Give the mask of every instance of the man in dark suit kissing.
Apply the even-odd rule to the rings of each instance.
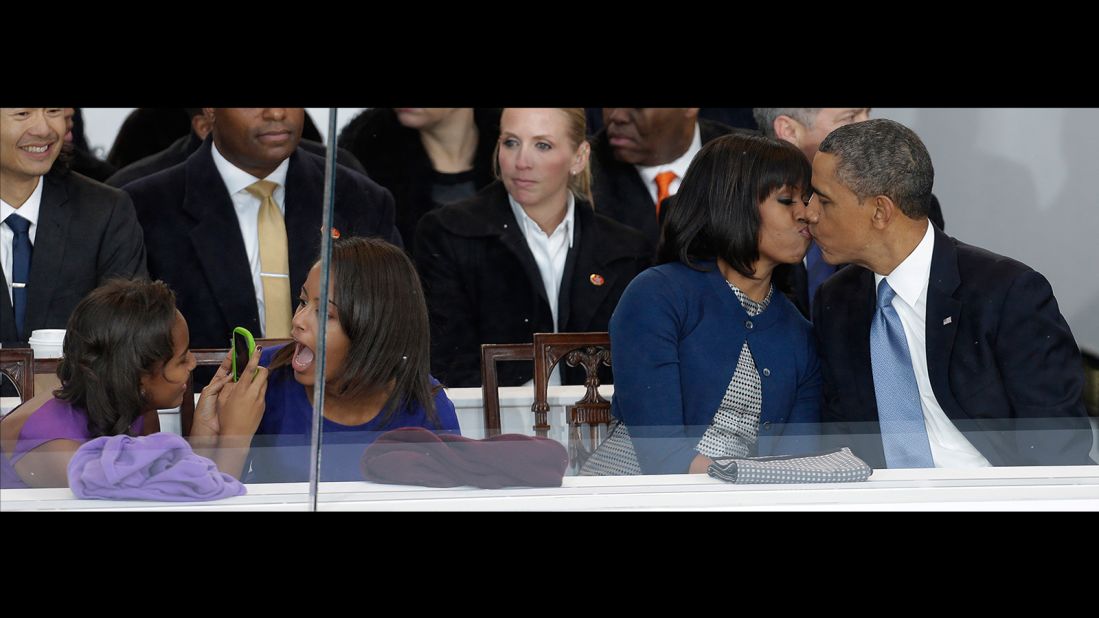
[[[934,174],[929,154],[915,132],[891,120],[874,119],[837,128],[822,142],[813,162],[813,195],[806,212],[812,233],[828,264],[851,263],[861,267],[841,269],[821,286],[813,302],[814,323],[820,344],[825,382],[824,433],[853,450],[874,467],[957,467],[1088,464],[1092,440],[1082,396],[1084,382],[1079,350],[1046,278],[1022,263],[958,241],[927,222]]]

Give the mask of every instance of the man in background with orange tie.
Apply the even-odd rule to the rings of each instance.
[[[320,249],[325,167],[325,159],[299,148],[304,118],[304,108],[205,108],[203,112],[213,128],[201,147],[183,163],[123,186],[132,197],[144,232],[151,277],[165,280],[177,294],[177,305],[189,323],[191,347],[228,347],[232,328],[242,325],[258,337],[289,338],[294,302]],[[403,246],[395,228],[393,199],[390,192],[365,177],[337,166],[332,234],[378,237]]]
[[[604,128],[592,138],[592,163],[594,207],[596,212],[641,231],[647,238],[654,253],[659,240],[662,202],[675,193],[691,161],[704,144],[717,137],[734,132],[756,133],[748,130],[737,129],[712,121],[698,119],[698,108],[603,108]]]

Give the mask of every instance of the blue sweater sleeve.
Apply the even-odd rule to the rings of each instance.
[[[444,389],[440,388],[434,398],[435,411],[439,421],[439,431],[461,435],[461,431],[454,404],[447,395]],[[433,387],[439,383],[432,379]]]
[[[612,359],[615,375],[614,413],[628,428],[643,472],[647,474],[666,474],[685,473],[696,453],[693,449],[698,439],[688,437],[684,412],[680,370],[679,345],[687,301],[687,291],[658,269],[648,269],[633,280],[623,294],[610,322]]]

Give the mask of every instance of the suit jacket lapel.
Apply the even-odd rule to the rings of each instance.
[[[506,190],[501,182],[488,201],[488,206],[491,210],[488,214],[496,230],[499,230],[501,243],[511,252],[515,255],[539,297],[548,307],[549,303],[537,264],[523,235],[511,209]]]
[[[624,172],[621,177],[621,194],[625,204],[632,208],[636,211],[630,214],[628,219],[621,222],[634,226],[645,234],[655,246],[659,241],[660,228],[656,213],[656,205],[640,173],[630,164],[623,168]]]
[[[558,294],[558,306],[557,329],[561,332],[566,332],[573,329],[569,329],[569,319],[572,313],[571,308],[573,295],[572,290],[573,286],[582,287],[581,283],[577,278],[576,274],[578,270],[577,264],[584,246],[582,240],[583,223],[580,214],[580,204],[578,201],[574,219],[572,244],[567,253],[561,279],[561,283]],[[587,268],[581,265],[581,269]]]
[[[873,413],[867,418],[854,420],[863,421],[877,421],[878,415],[871,363],[869,339],[871,322],[873,318],[876,302],[874,275],[870,270],[856,266],[848,268],[860,268],[855,286],[851,293],[843,296],[844,302],[838,305],[836,314],[840,319],[840,323],[845,332],[838,340],[849,342],[850,352],[848,359],[850,366],[850,373],[856,381],[857,391],[865,409]]]
[[[51,173],[43,177],[44,186],[35,241],[36,250],[32,255],[31,269],[29,279],[25,333],[28,337],[30,332],[41,327],[44,322],[51,297],[56,289],[64,260],[68,227],[73,213],[73,206],[69,201],[68,190],[62,179]]]
[[[6,291],[7,281],[2,269],[0,269],[0,282],[3,286],[0,290],[0,342],[5,342],[10,345],[19,339],[15,329],[14,309]]]
[[[613,251],[614,247],[608,246],[609,239],[600,237],[597,223],[593,212],[587,203],[578,201],[576,208],[577,233],[574,240],[577,254],[570,272],[567,268],[563,282],[570,282],[568,294],[563,300],[562,311],[569,312],[560,323],[567,325],[572,325],[571,330],[588,331],[596,313],[610,292],[617,284],[617,274],[607,267],[614,255],[607,254],[608,250]],[[603,279],[602,285],[595,285],[590,278],[595,274]]]
[[[640,174],[634,166],[615,159],[604,128],[592,141],[592,161],[593,189],[596,195],[596,211],[619,222],[639,230],[648,238],[654,249],[659,239],[659,225],[656,217],[655,204]]]
[[[953,296],[960,283],[956,249],[952,239],[935,227],[935,237],[928,289],[925,320],[926,350],[929,377],[936,399],[951,418],[957,417],[959,407],[953,397],[949,382],[949,365],[961,311],[961,303]]]
[[[258,313],[253,286],[240,286],[242,281],[252,281],[252,275],[234,207],[225,185],[214,164],[210,151],[212,140],[206,140],[198,154],[187,160],[183,210],[197,222],[190,232],[190,239],[205,277],[209,284],[224,318],[228,323],[230,315],[251,315],[258,324]]]
[[[309,270],[318,258],[319,243],[323,212],[323,171],[315,168],[296,150],[291,156],[286,181],[285,214],[290,272],[291,298],[296,298],[299,290],[303,286]],[[340,229],[339,223],[333,220],[333,227]]]
[[[291,154],[287,175],[284,219],[287,233],[291,291],[291,298],[295,299],[313,265],[318,261],[322,238],[321,231],[324,209],[328,206],[324,202],[325,159],[298,148]],[[333,188],[334,202],[331,227],[342,235],[349,236],[360,235],[338,205],[342,203],[350,203],[353,207],[366,208],[374,207],[359,200],[356,204],[353,198],[341,200],[341,196],[347,197],[337,180]]]

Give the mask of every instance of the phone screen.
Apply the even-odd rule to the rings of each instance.
[[[233,332],[233,381],[239,381],[240,376],[249,361],[249,345],[246,337],[240,333]]]

